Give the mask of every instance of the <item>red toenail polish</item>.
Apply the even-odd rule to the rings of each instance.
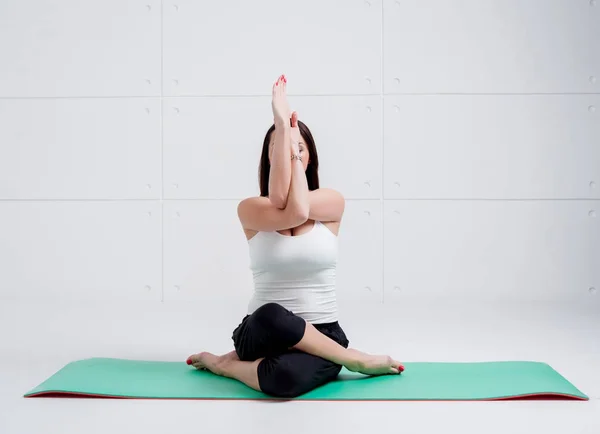
[[[186,365],[191,365],[192,363],[192,362],[191,358],[188,358],[186,362],[188,364]]]

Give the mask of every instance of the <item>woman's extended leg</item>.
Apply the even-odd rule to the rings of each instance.
[[[306,323],[305,332],[299,343],[293,347],[299,350],[323,358],[339,365],[345,366],[348,370],[370,375],[395,374],[402,372],[404,368],[400,363],[389,356],[381,355],[372,355],[353,349],[349,349],[345,348],[333,340],[321,333],[311,323]]]
[[[275,397],[286,398],[293,398],[301,395],[315,388],[335,379],[341,370],[341,366],[321,358],[301,351],[292,350],[283,354],[251,362],[240,361],[234,352],[219,357],[209,353],[202,353],[192,356],[192,364],[198,369],[207,369],[216,374],[238,380],[256,390],[261,391]]]
[[[344,366],[348,369],[370,375],[397,374],[403,370],[400,363],[388,356],[378,355],[370,355],[357,350],[349,350],[319,331],[313,325],[276,303],[269,303],[262,306],[251,315],[247,317],[234,333],[234,342],[240,361],[252,361],[259,358],[278,355],[292,348],[320,357],[337,364]]]

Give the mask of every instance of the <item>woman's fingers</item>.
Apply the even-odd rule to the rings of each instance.
[[[296,111],[295,110],[292,114],[291,121],[291,127],[298,127],[298,115]]]
[[[274,83],[272,89],[274,90],[273,91],[281,89],[286,87],[287,81],[287,80],[284,74],[283,74],[278,77],[278,78]]]
[[[283,74],[278,78],[277,85],[278,86],[276,86],[280,95],[284,95],[285,93],[287,81],[284,74]]]
[[[272,93],[272,106],[274,118],[275,123],[281,122],[282,123],[286,122],[290,122],[290,111],[289,106],[286,95],[286,89],[287,79],[283,73],[277,80],[273,86]]]
[[[281,78],[278,78],[277,83],[276,81],[275,92],[275,99],[278,100],[281,93]]]
[[[275,82],[273,85],[272,90],[272,106],[274,118],[274,123],[278,116],[279,96],[279,85],[281,77],[281,75]]]

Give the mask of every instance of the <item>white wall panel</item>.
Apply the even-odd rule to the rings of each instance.
[[[249,300],[252,293],[252,276],[249,266],[249,258],[247,241],[237,215],[238,200],[224,200],[220,201],[169,201],[164,203],[164,269],[165,277],[164,301],[191,300],[198,302],[219,299],[232,299],[243,298]]]
[[[0,295],[4,298],[31,299],[96,300],[144,300],[157,301],[161,300],[161,205],[155,201],[107,201],[91,202],[23,201],[19,202],[5,201],[0,203]]]
[[[600,198],[600,95],[570,95],[430,96],[386,96],[384,107],[384,132],[385,198],[401,198]]]
[[[382,273],[383,269],[382,226],[381,201],[368,201],[352,200],[346,202],[346,207],[339,234],[339,256],[337,274],[337,294],[340,301],[374,302],[379,303],[383,301]]]
[[[192,198],[215,199],[233,198],[238,199],[259,194],[258,179],[258,168],[264,137],[273,120],[270,98],[264,97],[249,98],[166,98],[164,104],[164,190],[166,198],[187,199]],[[381,149],[382,145],[380,97],[368,96],[352,97],[290,97],[290,104],[293,110],[297,110],[301,119],[310,129],[315,140],[319,157],[321,186],[339,189],[347,198],[381,198]]]
[[[270,0],[255,2],[240,0],[224,2],[200,2],[189,0],[165,0],[164,5],[164,91],[166,95],[268,95],[275,78],[286,72],[290,81],[290,92],[296,94],[371,94],[380,92],[381,80],[381,27],[382,19],[381,0],[362,0],[340,1],[307,0],[299,3]]]
[[[79,99],[0,99],[0,115],[3,124],[0,135],[0,198],[15,199],[126,199],[135,198],[144,199],[161,198],[161,136],[160,100],[156,98],[94,99]]]
[[[45,1],[25,0],[0,2],[0,56],[3,66],[0,70],[0,97],[111,96],[156,96],[160,94],[161,84],[161,0],[106,0],[97,2],[73,0],[55,0]]]
[[[455,1],[437,0],[424,3],[419,0],[384,0],[384,16],[383,29],[384,87],[385,93],[524,93],[600,92],[600,58],[596,41],[600,41],[600,6],[594,1],[555,0],[551,1],[537,0],[459,0]]]
[[[385,303],[411,298],[447,298],[467,296],[473,299],[531,299],[540,300],[583,299],[594,295],[600,286],[600,201],[386,201],[384,216],[385,239],[384,243]]]
[[[273,120],[269,97],[257,98],[168,98],[164,100],[164,193],[166,198],[177,199],[199,198],[208,199],[238,199],[259,194],[258,171],[263,139]]]
[[[382,177],[382,105],[380,96],[342,96],[338,97],[290,97],[291,109],[298,111],[299,119],[306,123],[314,137],[319,157],[319,171],[321,186],[337,189],[348,199],[381,199]]]
[[[0,214],[0,284],[6,297],[161,300],[199,301],[212,298],[248,297],[252,288],[246,242],[235,212],[239,199],[258,194],[258,167],[263,137],[272,122],[270,87],[279,74],[287,73],[290,104],[313,131],[319,151],[321,186],[339,189],[348,201],[341,232],[338,283],[340,300],[401,302],[408,297],[468,296],[537,298],[580,298],[599,288],[598,222],[600,195],[600,59],[596,41],[600,40],[600,9],[596,1],[400,0],[309,0],[300,4],[274,1],[197,2],[190,0],[110,0],[103,2],[9,0],[0,3]]]

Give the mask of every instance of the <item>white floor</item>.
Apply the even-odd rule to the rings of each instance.
[[[547,362],[590,397],[589,401],[448,402],[292,402],[107,400],[85,399],[23,399],[22,395],[72,360],[96,356],[154,360],[183,360],[192,352],[207,349],[218,353],[231,350],[230,334],[243,314],[243,302],[192,304],[136,304],[115,306],[101,303],[53,304],[0,301],[0,434],[61,433],[154,433],[175,432],[179,434],[204,432],[241,433],[371,432],[512,434],[525,433],[600,433],[600,299],[596,298],[580,305],[519,303],[470,304],[408,302],[401,306],[342,306],[341,323],[350,338],[352,346],[372,352],[386,352],[403,361],[449,361],[534,360]]]

